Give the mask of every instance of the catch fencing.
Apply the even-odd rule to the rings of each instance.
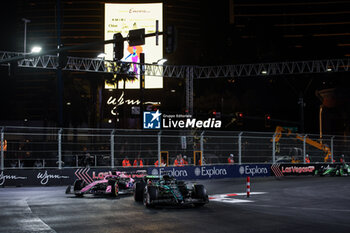
[[[323,136],[321,140],[318,135],[302,135],[290,133],[282,133],[280,136],[273,132],[240,132],[218,131],[184,130],[180,131],[160,130],[162,131],[144,130],[91,129],[81,128],[52,128],[0,126],[1,132],[1,170],[8,169],[56,168],[101,167],[107,167],[111,168],[122,166],[123,159],[128,159],[132,167],[135,160],[143,160],[143,166],[153,166],[156,161],[163,157],[168,166],[172,166],[177,156],[181,154],[190,165],[211,164],[227,164],[229,157],[232,153],[235,164],[270,163],[305,163],[307,156],[313,163],[323,162],[328,150],[330,151],[329,162],[339,161],[340,156],[344,153],[346,161],[350,153],[349,138],[340,136]]]

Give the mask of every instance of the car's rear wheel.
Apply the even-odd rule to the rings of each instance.
[[[142,202],[143,200],[143,195],[144,189],[146,185],[146,183],[144,182],[137,182],[136,184],[135,182],[134,191],[134,200],[137,202]]]
[[[84,186],[84,181],[82,180],[75,180],[73,187],[73,189],[75,196],[80,197],[84,196],[82,195],[84,194],[80,193],[81,190]]]
[[[66,187],[66,192],[64,193],[68,194],[71,193],[71,185],[68,185],[67,189]]]

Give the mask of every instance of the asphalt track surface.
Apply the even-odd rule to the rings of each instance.
[[[209,194],[213,195],[209,204],[199,208],[187,207],[182,208],[174,207],[162,207],[147,209],[141,204],[134,202],[132,196],[125,196],[114,199],[113,198],[88,196],[80,198],[65,195],[65,187],[36,187],[0,188],[0,232],[10,233],[15,232],[107,232],[240,232],[294,232],[332,232],[336,233],[350,232],[350,177],[297,177],[278,180],[270,178],[251,179],[251,192],[262,192],[258,194],[252,194],[250,198],[241,195],[245,190],[245,180],[238,179],[213,180],[201,182],[206,185]]]

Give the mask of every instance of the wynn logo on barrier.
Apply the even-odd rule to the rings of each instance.
[[[14,175],[4,175],[4,173],[5,172],[1,171],[0,176],[0,185],[4,185],[5,181],[8,180],[25,180],[28,178],[26,177]]]
[[[46,185],[49,181],[51,179],[67,179],[71,178],[69,176],[65,176],[57,174],[49,174],[47,170],[44,173],[40,172],[37,174],[37,179],[39,179],[41,184],[44,185]]]

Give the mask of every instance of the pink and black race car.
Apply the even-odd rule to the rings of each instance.
[[[74,193],[77,197],[81,197],[85,194],[106,195],[110,195],[116,198],[120,194],[129,194],[133,193],[133,186],[135,181],[132,177],[132,175],[125,172],[116,171],[114,175],[111,174],[104,176],[104,179],[95,181],[91,183],[87,183],[83,180],[78,179],[74,181],[73,189],[73,193],[71,190],[71,185],[68,186],[66,190],[66,194]]]

